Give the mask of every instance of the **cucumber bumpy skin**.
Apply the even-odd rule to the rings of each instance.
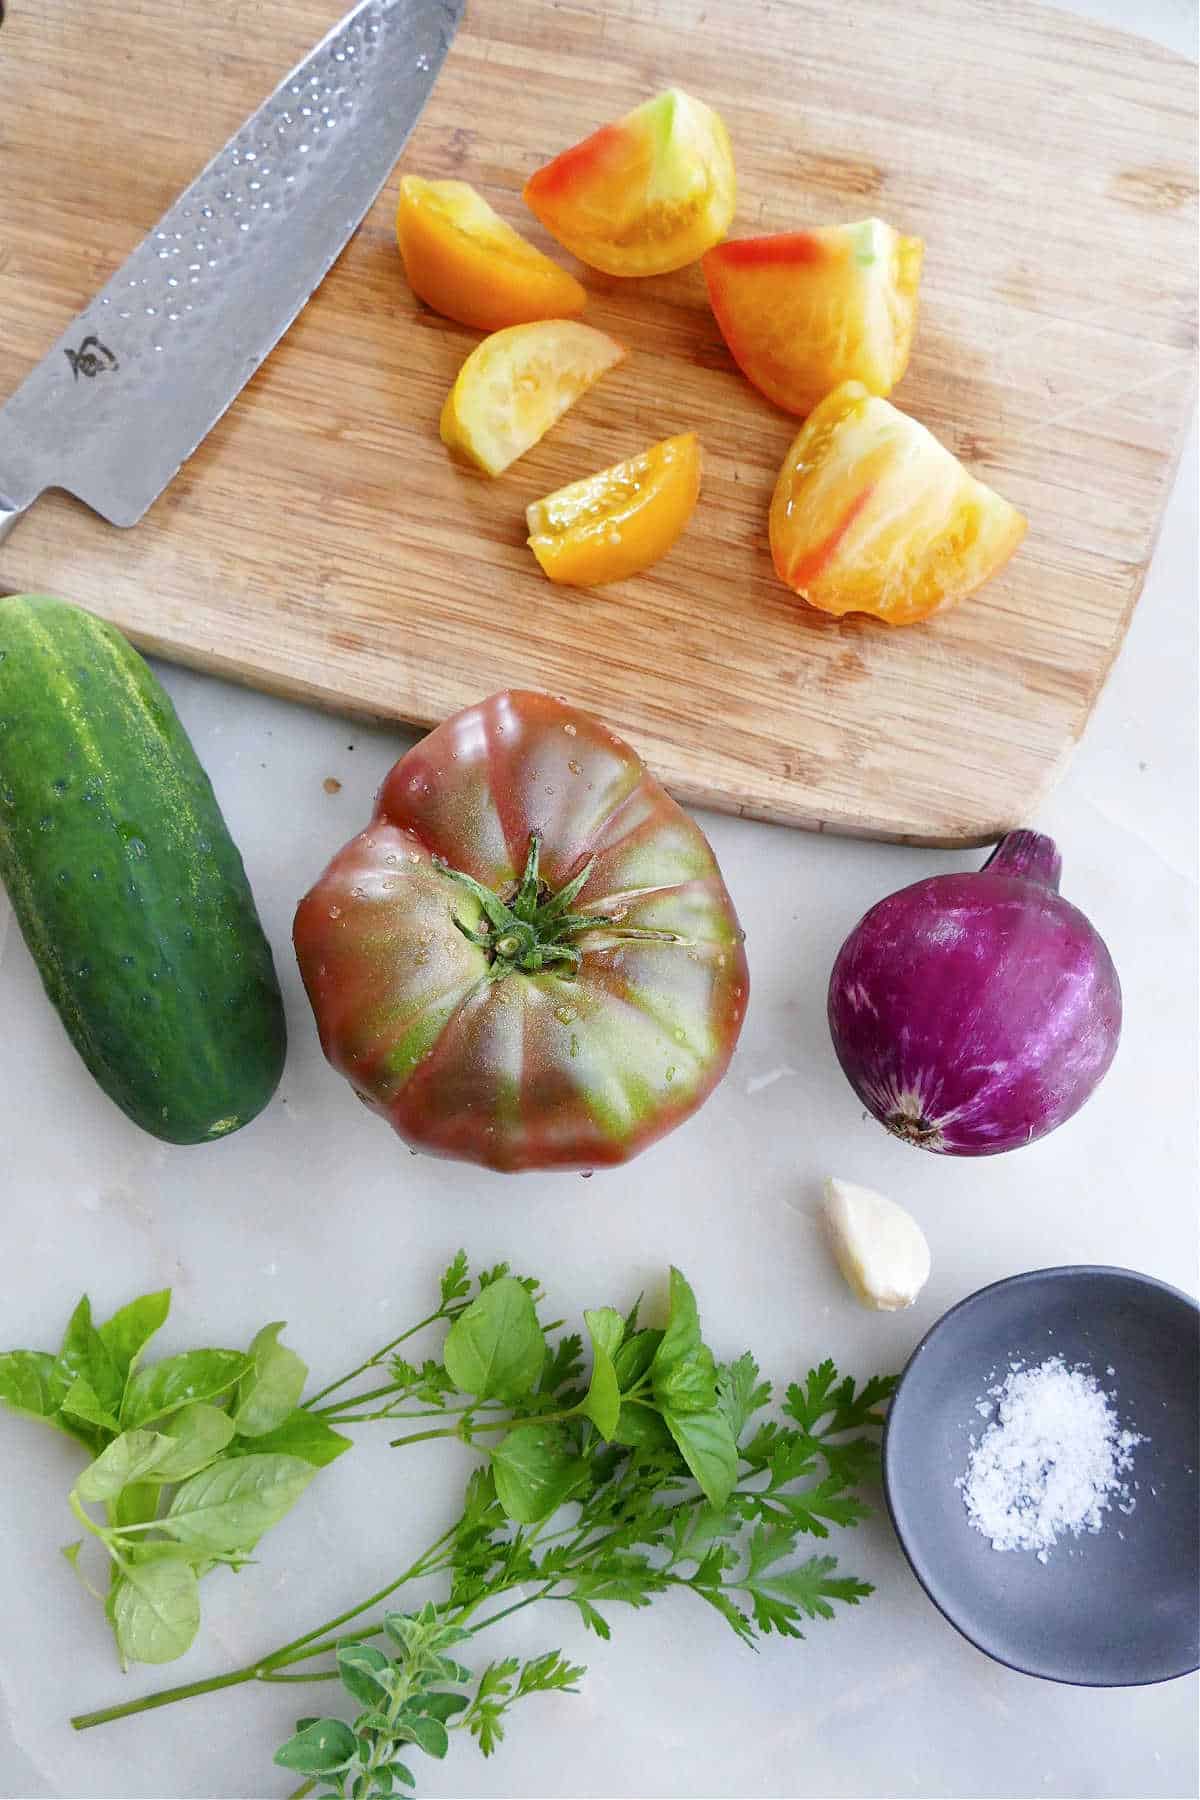
[[[283,1068],[286,1034],[278,980],[238,850],[229,835],[208,778],[166,694],[145,662],[115,628],[83,610],[46,595],[0,598],[0,873],[47,992],[76,1048],[102,1089],[139,1126],[167,1143],[192,1144],[220,1138],[256,1117],[274,1093]]]

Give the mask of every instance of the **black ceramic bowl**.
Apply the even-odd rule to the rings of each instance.
[[[1118,1268],[1077,1266],[1033,1271],[985,1287],[947,1312],[921,1341],[906,1368],[889,1411],[883,1446],[883,1474],[888,1508],[903,1549],[920,1583],[950,1623],[985,1653],[1021,1672],[1085,1686],[1125,1686],[1166,1680],[1200,1665],[1200,1313],[1189,1297],[1151,1278]],[[966,1471],[972,1440],[988,1428],[975,1404],[1016,1360],[1035,1365],[1056,1354],[1069,1365],[1087,1364],[1104,1391],[1115,1392],[1119,1421],[1144,1435],[1129,1475],[1137,1505],[1127,1516],[1112,1506],[1099,1533],[1061,1537],[1043,1564],[1032,1551],[997,1551],[970,1523],[955,1478]]]

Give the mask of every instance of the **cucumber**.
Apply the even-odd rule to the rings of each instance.
[[[78,1052],[105,1093],[139,1126],[168,1143],[189,1144],[217,1139],[247,1123],[264,1108],[278,1084],[286,1048],[285,1022],[273,960],[242,865],[208,780],[169,698],[149,668],[118,631],[92,614],[50,596],[24,595],[0,600],[0,873],[46,990]]]

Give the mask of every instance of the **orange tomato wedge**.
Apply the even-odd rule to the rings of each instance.
[[[470,184],[453,180],[429,181],[410,175],[401,179],[396,222],[397,240],[410,285],[419,298],[436,311],[463,324],[488,331],[525,322],[578,315],[585,305],[586,293],[578,281],[509,226]]]
[[[602,332],[574,320],[550,320],[507,327],[487,337],[469,354],[443,407],[439,426],[444,444],[492,476],[499,475],[534,444],[597,379],[626,355],[624,347]]]
[[[972,593],[1009,559],[1025,534],[1026,520],[1014,507],[968,473],[959,462],[928,430],[859,383],[848,381],[827,397],[811,414],[785,456],[770,508],[770,541],[776,573],[813,606],[836,615],[863,611],[896,626],[916,622]]]
[[[878,218],[858,223],[728,242],[709,250],[702,261],[713,312],[732,355],[748,379],[774,402],[789,411],[805,414],[842,381],[858,380],[873,394],[887,395],[906,369],[916,318],[917,294],[924,248],[921,239],[902,236]]]
[[[702,452],[695,433],[687,433],[659,442],[636,456],[569,485],[530,505],[526,512],[530,547],[551,582],[580,586],[598,586],[642,571],[663,557],[681,535],[696,505],[700,485]]]
[[[726,233],[735,209],[735,177],[731,145],[723,122],[713,110],[678,89],[670,89],[560,154],[531,177],[523,191],[527,204],[554,237],[581,260],[614,276],[644,276],[668,272],[692,262]]]

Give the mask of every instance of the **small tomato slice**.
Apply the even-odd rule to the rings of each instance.
[[[701,450],[696,434],[688,433],[664,440],[636,456],[562,488],[527,507],[528,544],[551,582],[581,586],[597,586],[641,572],[664,556],[683,531],[695,507],[700,488]]]
[[[602,332],[573,320],[550,320],[507,327],[487,337],[469,354],[443,407],[439,429],[444,443],[493,477],[501,473],[530,448],[597,379],[626,355],[625,348]]]
[[[920,239],[902,236],[877,218],[855,224],[727,242],[706,252],[703,267],[713,312],[732,355],[749,380],[780,407],[806,414],[833,388],[848,380],[859,380],[872,394],[887,395],[907,367],[916,316],[917,296],[924,246]]]
[[[470,184],[453,180],[429,181],[410,175],[401,179],[396,224],[397,240],[410,285],[419,298],[436,311],[463,324],[487,331],[525,322],[576,315],[583,310],[587,296],[580,283],[508,225]]]
[[[1026,520],[1013,506],[968,473],[959,462],[925,427],[852,381],[828,396],[811,414],[785,456],[770,508],[770,540],[776,573],[813,606],[836,615],[862,611],[896,625],[913,623],[965,597],[993,575],[1012,555],[1026,531]]]
[[[606,125],[538,170],[525,186],[524,199],[545,227],[581,261],[615,276],[642,276],[670,272],[694,261],[726,234],[735,206],[735,173],[729,137],[719,114],[680,90],[671,89],[642,104],[623,118]]]

